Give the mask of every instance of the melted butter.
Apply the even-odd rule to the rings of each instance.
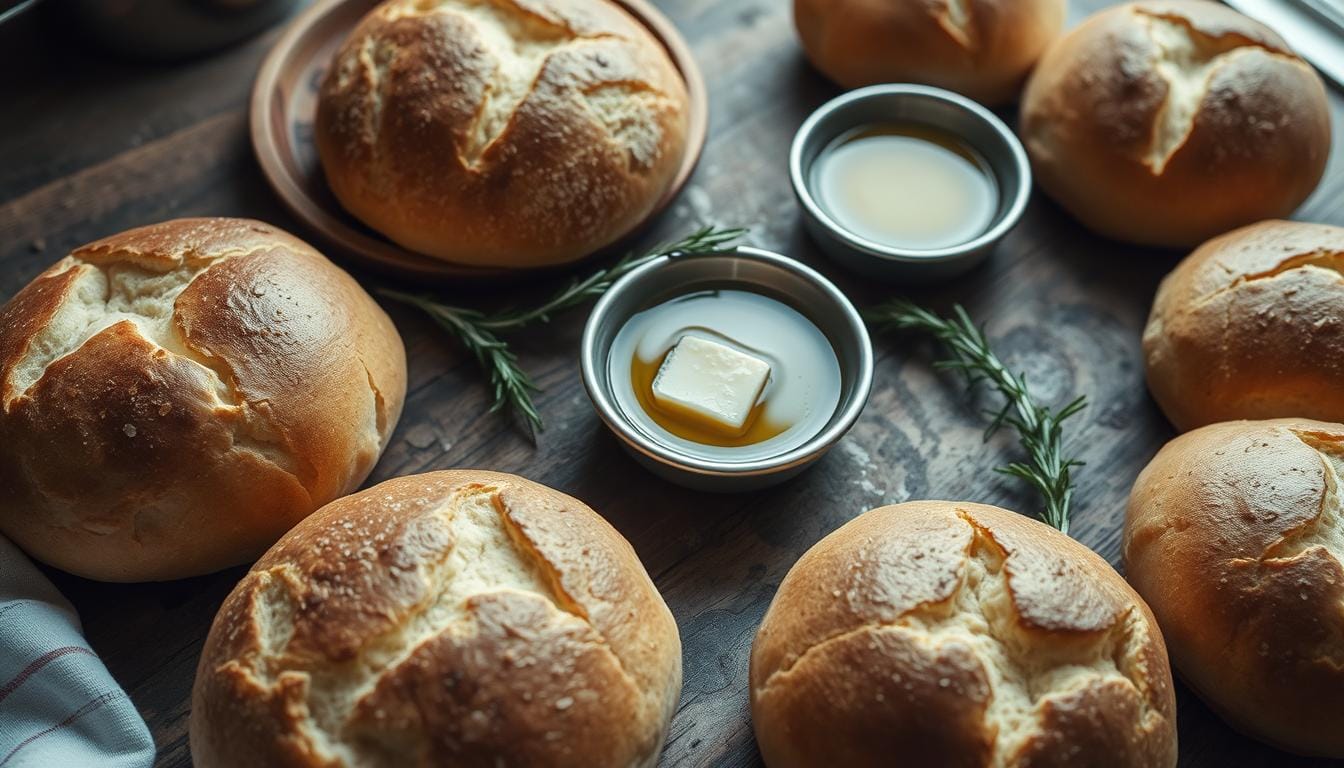
[[[907,124],[874,124],[842,134],[821,151],[812,165],[812,187],[819,203],[840,226],[865,239],[888,246],[918,250],[932,250],[964,244],[984,233],[996,219],[999,201],[998,184],[987,163],[965,143],[939,130]]]
[[[725,289],[692,292],[648,308],[632,316],[613,339],[607,365],[617,403],[634,425],[657,440],[677,448],[716,459],[744,461],[775,455],[801,445],[826,426],[840,403],[842,378],[839,361],[828,338],[810,319],[789,305],[768,296],[745,290]],[[653,398],[653,381],[671,349],[687,334],[725,344],[768,363],[771,372],[741,434],[730,434],[701,414],[663,411]]]
[[[725,434],[722,427],[693,411],[679,408],[674,412],[656,403],[653,397],[653,382],[670,349],[654,360],[645,360],[636,355],[632,358],[630,375],[632,388],[639,405],[654,422],[677,437],[697,443],[725,447],[745,446],[765,441],[783,433],[791,425],[762,416],[765,410],[765,398],[758,399],[747,418],[745,430],[739,435]]]

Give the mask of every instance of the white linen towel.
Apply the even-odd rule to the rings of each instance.
[[[0,768],[146,768],[154,763],[154,744],[147,728],[135,707],[85,641],[75,610],[15,545],[0,536]]]

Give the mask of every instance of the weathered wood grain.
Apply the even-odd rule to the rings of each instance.
[[[754,631],[779,581],[796,558],[820,537],[869,507],[914,498],[968,498],[1031,512],[1036,500],[989,469],[1014,447],[1006,434],[983,445],[976,405],[928,368],[929,347],[909,340],[879,338],[876,386],[867,411],[846,441],[815,468],[784,486],[748,496],[706,496],[670,486],[643,472],[602,429],[581,388],[576,360],[582,311],[516,337],[523,362],[546,389],[538,401],[549,427],[535,449],[510,425],[483,412],[488,397],[472,362],[421,318],[398,306],[388,307],[409,346],[411,391],[402,421],[370,483],[407,473],[462,465],[516,472],[572,493],[605,514],[633,543],[679,620],[684,646],[685,688],[662,762],[668,766],[759,766],[747,709],[747,657]],[[257,66],[278,31],[208,58],[172,66],[121,61],[66,37],[59,24],[33,17],[0,30],[0,301],[73,246],[131,226],[188,214],[260,217],[303,234],[270,193],[253,161],[246,134],[246,97]],[[959,300],[988,325],[998,347],[1044,396],[1058,400],[1086,392],[1091,405],[1072,425],[1072,445],[1089,464],[1080,472],[1073,534],[1119,566],[1119,533],[1124,501],[1135,475],[1171,433],[1144,389],[1138,339],[1154,287],[1179,254],[1146,251],[1096,239],[1038,195],[1023,222],[988,264],[957,283],[910,293],[939,307]],[[680,199],[646,237],[649,242],[706,222],[751,226],[753,242],[802,258],[830,275],[862,305],[895,292],[852,278],[825,261],[801,233],[784,163],[792,134],[810,110],[838,92],[807,66],[796,45],[786,0],[669,0],[661,4],[692,43],[711,87],[711,135],[700,168]],[[234,569],[211,576],[159,585],[106,585],[51,573],[80,610],[89,638],[150,722],[164,767],[190,765],[186,736],[192,673],[213,613],[242,570]],[[1288,756],[1235,734],[1182,688],[1179,713],[1183,767],[1325,765]],[[1335,152],[1324,183],[1298,216],[1344,225],[1344,152]],[[539,286],[458,287],[452,290],[458,300],[492,302],[538,290]],[[1344,146],[1344,99],[1332,92],[1336,146]],[[1074,20],[1107,2],[1074,0]]]

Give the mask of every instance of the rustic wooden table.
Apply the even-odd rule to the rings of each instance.
[[[516,338],[523,362],[545,390],[538,403],[549,426],[534,449],[515,427],[485,412],[488,396],[474,362],[419,315],[389,306],[409,349],[410,390],[404,416],[370,483],[409,473],[451,467],[479,467],[518,473],[573,494],[604,514],[633,543],[679,621],[684,645],[685,687],[663,758],[663,765],[759,766],[749,719],[747,660],[755,629],[783,575],[798,556],[822,536],[867,508],[921,497],[977,500],[1031,512],[1037,500],[990,469],[1015,448],[1007,435],[981,443],[982,420],[957,386],[930,371],[928,346],[899,339],[880,338],[873,398],[855,429],[828,457],[795,481],[761,493],[722,497],[693,493],[656,480],[627,457],[593,414],[579,380],[577,354],[583,311]],[[129,227],[179,216],[255,216],[303,234],[266,185],[251,154],[246,128],[247,98],[255,71],[278,31],[207,58],[175,66],[127,62],[72,40],[59,20],[29,13],[0,32],[0,301],[74,246]],[[1125,497],[1136,474],[1172,432],[1145,391],[1138,339],[1155,286],[1179,254],[1145,251],[1092,237],[1040,195],[989,263],[961,281],[912,295],[940,307],[959,300],[988,325],[999,350],[1027,372],[1040,394],[1057,400],[1086,392],[1090,407],[1071,424],[1071,445],[1088,463],[1079,474],[1073,534],[1120,567],[1119,538]],[[710,83],[711,136],[697,174],[647,240],[678,234],[706,222],[751,226],[753,242],[807,260],[835,279],[861,305],[898,292],[853,279],[822,258],[802,233],[786,174],[786,154],[793,132],[812,109],[838,92],[807,65],[796,44],[787,0],[669,0],[661,3],[692,44]],[[162,584],[110,585],[50,574],[81,612],[89,638],[150,723],[163,766],[188,766],[189,694],[198,654],[217,606],[243,571]],[[1182,766],[1311,766],[1233,733],[1183,688],[1179,713]],[[1344,225],[1344,151],[1335,151],[1325,182],[1297,215],[1304,219]],[[484,304],[539,287],[467,287],[453,289],[457,300]],[[1344,147],[1344,97],[1331,92],[1336,147]],[[1074,21],[1106,0],[1073,0]]]

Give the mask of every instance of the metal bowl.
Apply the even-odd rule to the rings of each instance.
[[[873,356],[870,339],[859,313],[839,289],[813,269],[786,256],[756,248],[742,247],[720,253],[663,257],[649,262],[616,282],[596,304],[585,326],[581,354],[583,381],[596,412],[636,459],[657,475],[672,482],[701,490],[724,492],[752,490],[779,483],[795,475],[824,455],[851,428],[868,399],[873,373]],[[747,290],[779,300],[804,315],[824,333],[836,353],[841,373],[841,396],[832,416],[818,432],[775,455],[739,461],[701,455],[691,448],[667,445],[635,426],[616,396],[609,372],[609,354],[616,335],[634,314],[670,299],[697,291],[730,288]]]
[[[860,274],[880,279],[916,282],[946,279],[966,272],[985,258],[1000,239],[1018,223],[1029,199],[1032,182],[1030,167],[1023,146],[1009,128],[991,112],[970,99],[942,89],[918,85],[888,84],[857,89],[831,100],[813,112],[797,132],[790,152],[790,172],[793,188],[803,210],[803,221],[810,235],[834,260]],[[938,129],[962,140],[979,153],[989,165],[999,185],[999,206],[992,224],[983,234],[963,244],[931,250],[906,249],[875,242],[850,232],[834,220],[815,199],[811,190],[811,166],[821,151],[843,132],[868,124],[890,122],[912,124]]]

